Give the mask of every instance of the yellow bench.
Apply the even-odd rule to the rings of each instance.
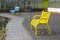
[[[35,15],[31,21],[30,26],[31,30],[32,29],[32,25],[35,29],[35,35],[37,35],[39,31],[38,28],[38,24],[45,25],[46,25],[48,30],[46,31],[50,34],[51,34],[51,30],[49,25],[48,24],[49,19],[50,15],[50,12],[48,12],[42,11],[42,14],[40,15]],[[35,17],[40,17],[38,19]],[[44,29],[44,28],[45,27],[41,28]]]

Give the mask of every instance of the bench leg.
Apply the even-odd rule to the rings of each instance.
[[[38,27],[35,27],[35,35],[38,35],[39,33]]]
[[[42,26],[42,30],[44,30],[44,26]]]
[[[32,31],[32,25],[30,23],[30,28]]]
[[[35,35],[37,35],[37,31],[38,31],[36,26],[35,31]]]
[[[47,25],[48,31],[47,29],[48,34],[51,34],[51,29],[49,25],[47,23]]]

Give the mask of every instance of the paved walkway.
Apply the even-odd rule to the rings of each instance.
[[[32,40],[32,39],[28,33],[27,34],[26,28],[25,30],[22,24],[22,23],[24,19],[23,17],[11,15],[9,14],[4,14],[0,13],[0,16],[8,17],[11,18],[11,19],[7,25],[7,29],[8,29],[6,34],[7,36],[6,35],[6,40]]]

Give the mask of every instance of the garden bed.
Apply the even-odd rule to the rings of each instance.
[[[10,18],[5,17],[1,16],[0,17],[0,40],[5,40],[6,34],[6,25],[10,19]]]

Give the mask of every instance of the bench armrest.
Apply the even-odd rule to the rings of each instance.
[[[37,18],[35,17],[40,17],[40,15],[36,15],[32,18],[35,19]]]

